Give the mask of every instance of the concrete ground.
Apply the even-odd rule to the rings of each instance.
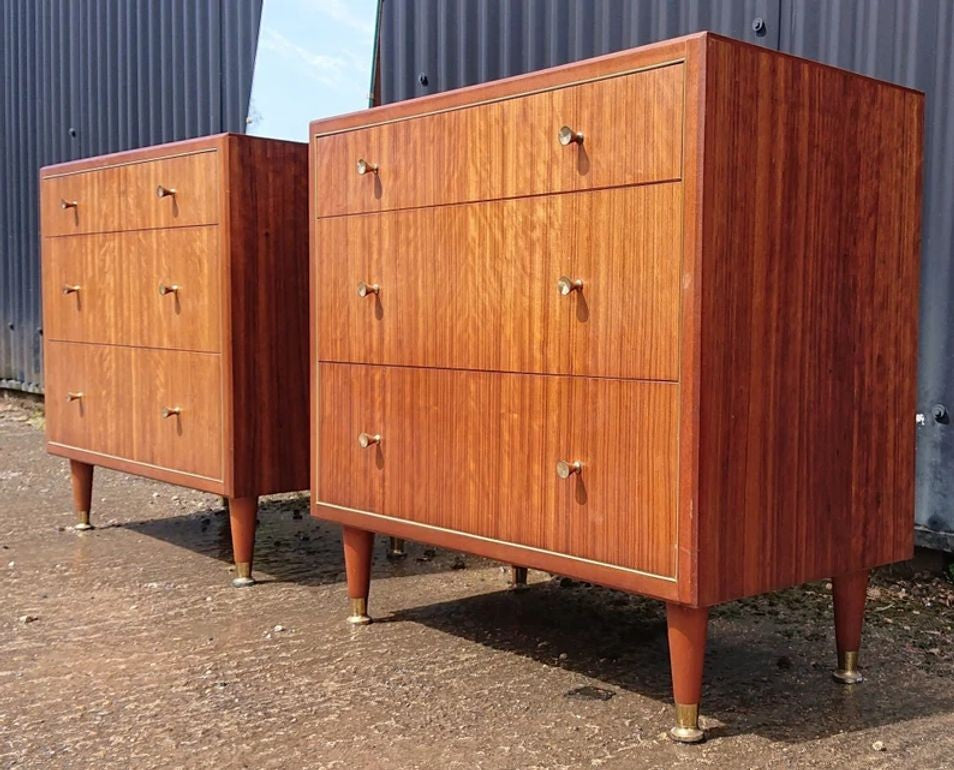
[[[260,585],[239,591],[229,586],[230,547],[227,520],[217,497],[96,469],[92,533],[73,532],[67,462],[43,453],[42,416],[35,407],[0,400],[0,766],[128,768],[609,768],[954,767],[954,592],[943,577],[881,571],[870,592],[863,661],[866,683],[849,688],[832,683],[833,643],[829,588],[822,583],[717,608],[711,621],[703,709],[710,739],[701,747],[675,746],[664,735],[671,718],[665,621],[661,604],[532,572],[530,589],[520,593],[506,591],[506,573],[495,563],[412,544],[405,562],[389,563],[379,539],[371,598],[374,625],[354,629],[344,622],[347,606],[338,531],[309,517],[305,494],[266,499],[260,515],[256,570]]]

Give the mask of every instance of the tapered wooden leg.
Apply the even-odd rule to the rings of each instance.
[[[365,625],[370,623],[371,619],[367,611],[367,603],[369,594],[372,556],[374,539],[374,533],[364,530],[343,526],[343,541],[348,593],[352,610],[347,622],[356,625]]]
[[[675,725],[670,731],[670,737],[677,742],[696,743],[705,739],[705,732],[699,728],[698,711],[701,692],[708,617],[708,608],[692,608],[670,603],[667,608],[668,634],[675,708]]]
[[[858,661],[869,572],[865,570],[833,578],[833,593],[837,657],[837,668],[833,673],[833,679],[844,684],[860,683],[863,679],[858,669]]]
[[[76,520],[75,529],[80,531],[93,529],[90,523],[90,515],[93,475],[93,465],[75,460],[70,460],[71,483]]]
[[[387,555],[388,559],[396,560],[405,558],[407,555],[405,548],[405,542],[403,538],[390,537]]]
[[[528,568],[512,565],[511,568],[511,574],[510,587],[515,590],[521,590],[526,588],[528,583]]]
[[[257,497],[237,497],[229,499],[229,514],[233,552],[236,575],[232,582],[233,587],[245,587],[255,584],[252,575],[252,568],[255,534],[257,519]]]

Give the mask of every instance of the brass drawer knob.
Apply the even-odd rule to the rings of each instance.
[[[78,208],[78,201],[74,200],[70,201],[61,198],[60,207],[65,210],[72,208]]]
[[[359,159],[356,164],[357,174],[363,176],[369,173],[377,174],[379,169],[377,164],[369,162],[364,159]]]
[[[564,275],[559,278],[557,282],[557,287],[560,295],[567,296],[574,291],[582,291],[583,287],[583,281],[580,279],[572,279]]]
[[[168,188],[160,184],[156,189],[156,194],[159,199],[169,196],[176,196],[176,189],[172,188]]]
[[[379,295],[381,288],[379,284],[375,283],[369,284],[364,281],[360,281],[357,286],[357,295],[363,298],[369,295]]]
[[[171,284],[159,283],[159,292],[160,296],[164,296],[168,294],[172,294],[177,295],[181,287],[177,284]]]
[[[576,131],[565,125],[558,130],[558,140],[560,144],[565,147],[575,143],[582,145],[584,140],[584,133]]]
[[[579,461],[570,462],[563,460],[557,461],[556,468],[557,476],[561,479],[567,479],[572,475],[581,473],[582,469],[582,463]]]
[[[358,443],[361,448],[366,449],[374,445],[381,443],[382,437],[380,434],[370,434],[363,432],[358,437]]]
[[[81,288],[80,284],[64,284],[62,291],[64,295],[68,295],[72,293],[79,293]]]
[[[177,416],[181,414],[181,407],[177,406],[172,407],[163,407],[160,413],[162,418],[168,418],[172,416]]]
[[[66,397],[66,401],[69,402],[82,399],[84,395],[83,392],[67,392]]]

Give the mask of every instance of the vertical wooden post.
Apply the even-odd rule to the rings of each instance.
[[[372,621],[367,611],[367,602],[369,594],[374,537],[374,532],[343,526],[342,531],[348,593],[352,611],[347,622],[356,625],[366,625]]]
[[[676,720],[676,724],[670,731],[670,737],[677,742],[694,743],[702,741],[705,736],[698,723],[698,707],[700,702],[708,618],[708,608],[695,608],[669,603],[667,607],[668,634]]]
[[[70,468],[74,510],[76,517],[75,530],[89,530],[93,528],[90,522],[90,514],[94,465],[75,460],[70,460]]]
[[[837,668],[833,673],[833,679],[844,684],[860,683],[864,679],[858,670],[858,662],[869,572],[864,570],[832,578],[837,658],[838,663]]]
[[[232,585],[236,587],[245,587],[254,584],[252,576],[252,569],[255,533],[257,521],[257,497],[237,497],[229,499],[229,515],[236,577],[232,580]]]
[[[515,590],[522,590],[528,587],[528,569],[525,567],[511,565],[511,574],[510,587]]]

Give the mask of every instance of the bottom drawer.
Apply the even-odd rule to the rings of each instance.
[[[48,341],[46,348],[46,423],[49,442],[216,480],[223,479],[223,436],[221,356],[213,354]]]
[[[317,500],[322,502],[668,577],[676,576],[678,384],[670,383],[322,363],[318,370]]]

